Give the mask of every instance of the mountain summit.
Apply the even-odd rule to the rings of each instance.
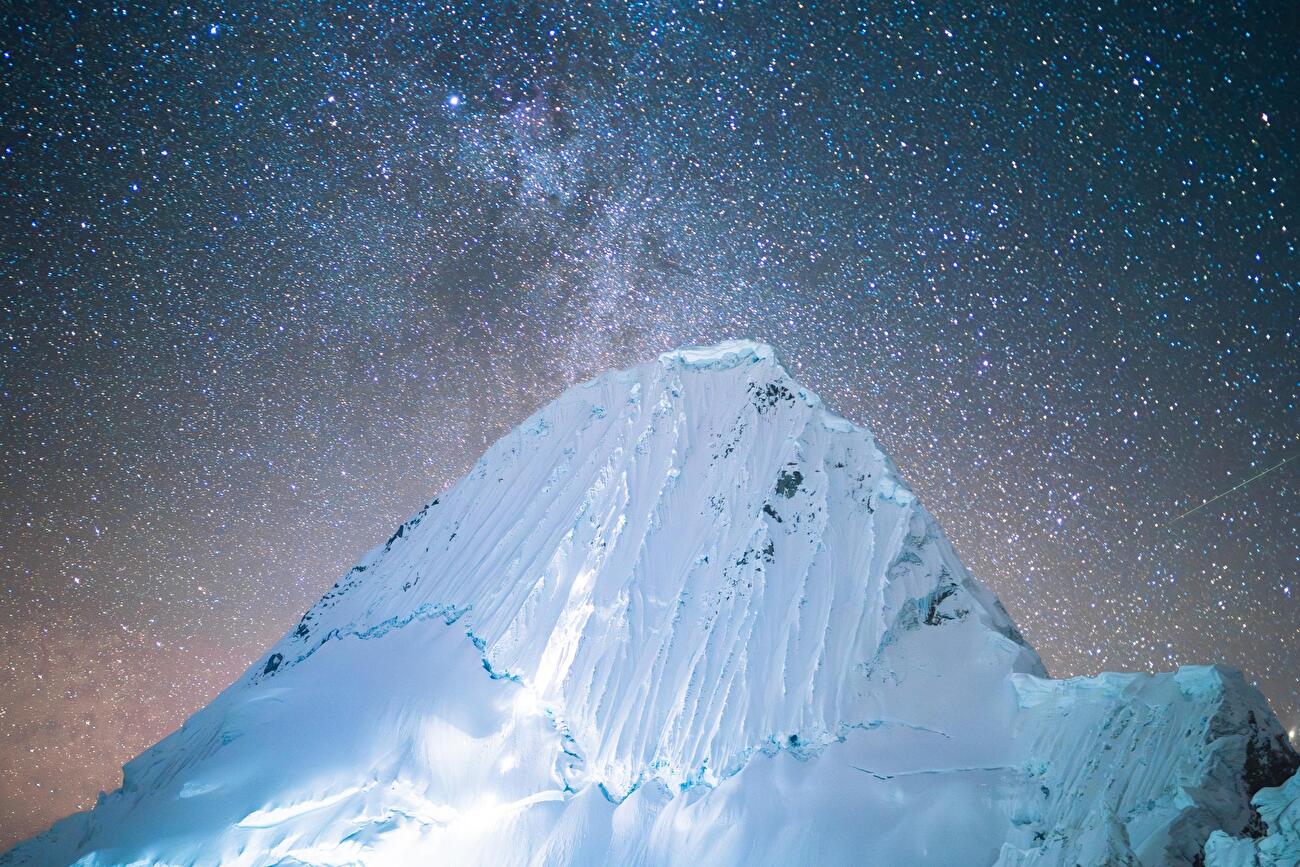
[[[572,388],[491,447],[465,478],[423,508],[325,594],[289,633],[211,704],[125,767],[123,787],[0,859],[10,865],[692,864],[1047,865],[1294,865],[1300,862],[1296,781],[1296,756],[1262,697],[1233,669],[1187,666],[1174,673],[1051,680],[996,598],[969,573],[869,431],[827,411],[763,343],[739,341],[677,351]]]

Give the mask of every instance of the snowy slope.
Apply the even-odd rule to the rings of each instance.
[[[761,343],[736,342],[679,351],[573,388],[489,449],[468,476],[413,517],[331,589],[276,646],[214,702],[125,768],[124,788],[8,854],[6,864],[879,864],[1193,864],[1212,831],[1235,853],[1264,828],[1249,798],[1293,772],[1296,758],[1260,695],[1229,669],[1187,668],[1171,674],[1051,681],[996,599],[969,574],[869,432],[825,411]]]

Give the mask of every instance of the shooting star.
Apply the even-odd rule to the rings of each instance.
[[[1218,494],[1177,516],[1162,526],[1167,528],[1216,501],[1244,487],[1254,481],[1279,469],[1289,463],[1297,457],[1300,457],[1300,454],[1296,454],[1282,460],[1270,467],[1244,480],[1233,487]]]

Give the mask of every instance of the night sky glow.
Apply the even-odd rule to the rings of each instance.
[[[1300,726],[1300,461],[1294,461],[1170,525],[1171,519],[1300,451],[1297,268],[1300,17],[1291,3],[1017,4],[326,2],[7,4],[0,13],[0,350],[0,846],[33,833],[120,783],[119,765],[167,733],[229,683],[370,547],[471,465],[483,448],[569,384],[682,344],[749,336],[776,344],[792,371],[836,410],[872,428],[972,567],[1000,596],[1056,676],[1226,660],[1258,681],[1287,727]]]

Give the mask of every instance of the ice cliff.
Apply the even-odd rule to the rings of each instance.
[[[7,865],[683,864],[1052,865],[1297,865],[1297,758],[1261,695],[1231,669],[1191,666],[1172,673],[1051,680],[996,598],[971,576],[869,432],[827,411],[762,344],[743,341],[677,351],[572,388],[490,448],[464,479],[419,511],[329,590],[287,635],[209,706],[125,767],[123,787],[0,858]]]

